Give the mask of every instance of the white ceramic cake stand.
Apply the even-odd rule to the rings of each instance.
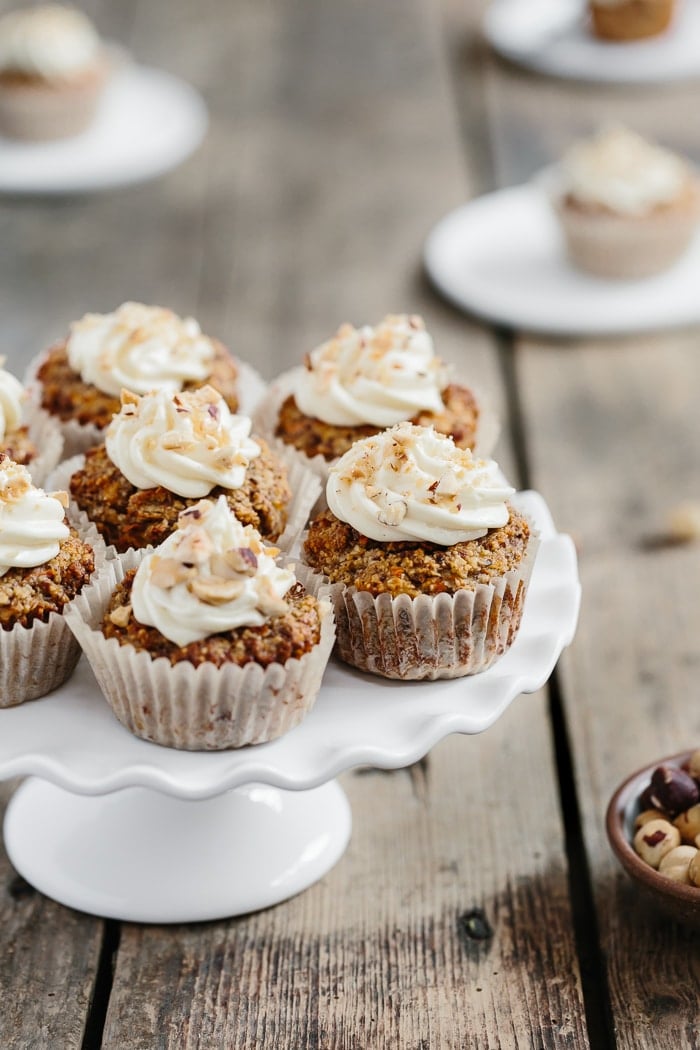
[[[662,34],[645,40],[620,43],[603,41],[595,37],[586,22],[587,0],[492,0],[484,19],[484,34],[493,48],[512,62],[544,74],[583,81],[628,84],[659,83],[700,76],[700,6],[693,0],[681,4],[672,26]]]
[[[0,712],[0,778],[30,775],[12,798],[5,818],[5,843],[14,867],[35,887],[64,904],[105,917],[144,922],[179,922],[221,918],[270,906],[302,890],[324,875],[342,855],[350,836],[351,816],[347,799],[333,777],[358,764],[394,769],[414,762],[450,732],[475,734],[488,728],[519,693],[535,691],[546,682],[563,647],[573,640],[580,598],[575,551],[569,536],[557,534],[543,499],[531,491],[518,495],[517,504],[535,520],[542,537],[519,634],[511,650],[485,673],[452,681],[399,683],[356,672],[335,662],[329,665],[315,709],[295,731],[272,743],[227,752],[195,753],[163,748],[135,738],[115,720],[84,661],[64,687],[44,699]]]

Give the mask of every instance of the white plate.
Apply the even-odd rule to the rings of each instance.
[[[568,263],[558,223],[543,190],[534,184],[494,192],[476,199],[450,213],[437,224],[426,241],[424,257],[427,272],[438,289],[455,304],[469,312],[505,326],[548,334],[583,335],[621,334],[693,324],[700,321],[700,237],[696,237],[681,260],[659,276],[633,281],[604,280],[577,270]]]
[[[315,709],[294,732],[268,744],[221,753],[179,752],[137,739],[116,721],[84,661],[67,684],[44,699],[0,712],[0,778],[33,773],[11,800],[4,827],[6,849],[14,866],[38,889],[64,904],[99,915],[132,921],[191,922],[240,914],[277,903],[317,881],[341,857],[349,839],[352,819],[346,798],[333,776],[358,764],[392,768],[413,763],[447,734],[484,732],[519,693],[535,691],[546,682],[563,647],[574,638],[580,595],[575,552],[569,536],[557,534],[541,496],[527,491],[515,500],[541,530],[541,541],[518,637],[508,653],[482,674],[452,681],[401,683],[363,674],[333,661],[327,670]]]
[[[202,141],[208,125],[207,110],[202,99],[190,85],[162,71],[127,63],[118,70],[108,86],[94,122],[86,132],[71,139],[42,143],[25,143],[0,137],[0,192],[19,194],[68,194],[99,191],[140,182],[162,175],[184,161]]]
[[[586,23],[586,0],[493,0],[484,17],[484,34],[493,48],[511,61],[539,72],[570,79],[619,83],[655,83],[700,76],[700,5],[694,0],[687,0],[680,8],[673,24],[664,34],[646,40],[626,43],[605,42],[593,36]]]

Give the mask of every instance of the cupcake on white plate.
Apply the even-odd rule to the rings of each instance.
[[[236,519],[222,496],[217,501],[203,500],[182,512],[176,531],[154,552],[134,551],[111,563],[72,609],[69,621],[117,718],[135,735],[165,746],[191,750],[218,750],[269,741],[296,727],[315,703],[334,639],[332,608],[326,598],[308,593],[291,566],[276,563],[277,549],[266,548],[257,532]]]
[[[297,451],[325,481],[329,465],[345,454],[354,442],[403,421],[432,426],[440,432],[451,435],[458,446],[490,451],[499,432],[495,417],[471,387],[452,379],[449,368],[435,353],[433,341],[421,317],[414,315],[389,315],[376,326],[343,324],[332,338],[307,354],[304,365],[286,372],[271,384],[267,397],[263,399],[255,416],[258,431]]]
[[[27,140],[48,140],[72,137],[86,130],[93,120],[111,69],[110,59],[93,24],[83,13],[73,8],[56,4],[46,4],[19,9],[0,17],[0,133],[11,138]]]
[[[28,468],[34,483],[41,486],[60,459],[63,447],[63,441],[60,429],[47,414],[30,403],[26,391],[17,378],[3,368],[6,359],[0,357],[0,452],[19,464]]]
[[[696,232],[700,213],[700,192],[697,174],[687,161],[673,152],[649,142],[636,133],[622,127],[610,127],[601,131],[592,138],[575,144],[544,178],[563,231],[570,260],[578,268],[603,278],[632,279],[652,276],[672,266],[685,252]]]
[[[231,413],[223,397],[210,386],[196,390],[170,394],[161,389],[142,396],[123,392],[121,409],[107,428],[105,442],[61,464],[51,477],[52,485],[69,489],[73,502],[70,511],[76,522],[87,520],[95,525],[107,544],[121,554],[129,549],[158,545],[175,529],[180,512],[204,497],[217,498],[222,495],[241,522],[255,527],[267,541],[273,541],[288,551],[302,530],[321,488],[317,477],[293,457],[285,457],[260,438],[251,435],[251,418]]]
[[[79,647],[66,624],[65,614],[71,603],[89,582],[94,571],[104,560],[104,545],[93,529],[82,538],[65,521],[66,493],[47,493],[33,484],[28,470],[0,454],[0,707],[8,707],[42,696],[61,685],[71,673],[80,655]]]
[[[88,314],[71,324],[68,337],[53,346],[30,365],[26,381],[36,401],[60,423],[64,437],[66,458],[75,455],[104,440],[104,433],[114,414],[120,410],[121,390],[141,395],[158,388],[171,393],[195,389],[206,384],[218,390],[232,411],[251,412],[266,387],[254,370],[235,358],[219,340],[204,334],[198,322],[192,317],[181,318],[170,309],[126,301],[110,314]]]

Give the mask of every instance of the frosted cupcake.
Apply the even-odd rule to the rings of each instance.
[[[110,63],[96,30],[84,14],[70,7],[48,4],[18,10],[0,17],[0,133],[12,138],[30,140],[49,140],[74,136],[85,130],[92,122],[110,71]]]
[[[122,561],[115,561],[77,605],[69,621],[118,720],[139,737],[176,748],[218,750],[271,740],[295,727],[315,702],[334,639],[331,604],[306,592],[290,567],[276,564],[274,549],[266,548],[257,532],[236,520],[222,496],[215,502],[203,500],[182,513],[176,530],[155,552],[132,552]]]
[[[233,412],[237,410],[241,393],[241,368],[220,341],[204,335],[194,318],[181,318],[170,310],[128,301],[111,314],[88,314],[72,324],[68,338],[52,347],[31,370],[37,397],[42,407],[62,424],[67,458],[101,442],[114,413],[119,411],[121,390],[143,395],[157,388],[173,394],[209,384],[220,392]],[[250,370],[243,380],[254,382],[255,373]]]
[[[105,443],[63,464],[51,478],[54,483],[67,485],[75,505],[97,528],[107,544],[119,551],[159,544],[175,529],[180,512],[202,498],[224,496],[229,506],[243,524],[253,525],[267,540],[283,541],[285,548],[300,531],[320,488],[317,479],[295,463],[293,475],[288,474],[287,464],[261,439],[251,437],[251,418],[233,414],[220,394],[209,386],[199,390],[172,394],[157,390],[142,397],[123,392],[121,409],[107,428]]]
[[[303,548],[308,566],[329,580],[336,613],[338,653],[343,660],[363,670],[393,678],[410,679],[456,677],[484,670],[512,644],[519,626],[536,547],[531,525],[508,501],[514,490],[505,483],[493,460],[480,460],[431,428],[401,424],[374,437],[359,441],[330,470],[326,491],[328,509],[312,522]]]
[[[588,4],[592,29],[595,35],[605,40],[620,42],[633,41],[659,35],[669,28],[676,8],[676,0],[590,0]]]
[[[562,226],[570,259],[579,268],[602,277],[613,278],[641,278],[663,271],[680,258],[695,234],[699,211],[698,181],[695,173],[683,159],[671,152],[648,142],[632,131],[618,127],[603,130],[592,139],[573,145],[551,176],[550,188],[555,209]]]
[[[90,579],[95,567],[95,543],[82,540],[65,522],[66,493],[48,494],[33,485],[28,470],[0,454],[0,707],[12,706],[44,695],[63,683],[72,671],[79,656],[79,648],[67,626],[63,614]]]
[[[308,354],[304,366],[284,374],[273,383],[268,396],[261,404],[255,421],[260,431],[299,451],[325,481],[329,464],[348,451],[353,443],[407,419],[450,435],[459,447],[472,447],[495,442],[497,431],[493,418],[484,418],[483,406],[470,388],[450,381],[448,369],[435,353],[433,342],[420,316],[388,315],[379,325],[356,328],[349,324],[341,326],[335,336]]]
[[[35,484],[41,484],[59,461],[63,446],[60,430],[47,414],[29,404],[27,393],[21,383],[10,373],[1,367],[4,363],[4,358],[0,357],[0,453],[7,456],[15,462],[28,468]]]

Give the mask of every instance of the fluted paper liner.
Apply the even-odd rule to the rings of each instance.
[[[266,543],[275,545],[285,552],[291,552],[298,544],[299,539],[308,522],[310,514],[321,492],[321,484],[316,476],[288,450],[275,450],[285,465],[292,496],[291,501],[287,509],[288,514],[286,526],[279,538],[273,541],[264,537]],[[65,490],[70,494],[70,480],[73,474],[84,466],[85,456],[81,454],[63,462],[53,471],[48,480],[52,490]],[[92,521],[71,497],[67,515],[71,523],[82,536],[85,530],[92,526]],[[106,545],[107,556],[110,560],[118,556],[116,546]]]
[[[478,584],[474,590],[463,589],[453,594],[423,595],[413,598],[407,595],[392,596],[387,593],[376,596],[339,583],[329,585],[327,577],[314,573],[308,588],[328,586],[336,617],[336,653],[345,662],[364,671],[390,678],[406,680],[456,678],[484,671],[511,646],[520,626],[525,598],[539,542],[537,534],[531,534],[527,550],[518,568],[487,584]]]
[[[275,434],[281,407],[288,396],[294,392],[297,377],[304,370],[302,366],[298,366],[279,375],[269,386],[265,397],[261,400],[253,417],[253,430],[262,436],[277,452],[290,451],[320,478],[324,491],[330,468],[338,459],[329,461],[320,455],[309,457],[292,445],[286,443]],[[479,417],[474,455],[481,457],[490,455],[498,439],[500,428],[498,417],[486,397],[472,386],[465,383],[473,390],[479,409]],[[325,507],[325,500],[323,492],[318,509]]]
[[[9,630],[0,630],[0,708],[15,706],[25,701],[41,697],[62,685],[71,674],[80,656],[80,647],[68,626],[67,614],[77,597],[64,607],[63,614],[52,612],[47,622],[35,621],[29,628],[18,624]],[[105,562],[105,546],[94,527],[80,538],[92,545],[95,557],[94,579]]]
[[[321,612],[321,635],[318,644],[302,657],[264,668],[254,662],[241,667],[231,664],[219,668],[207,663],[197,667],[185,661],[172,665],[166,657],[152,658],[149,653],[104,637],[99,628],[114,588],[128,570],[139,565],[146,551],[131,551],[106,564],[103,572],[75,603],[67,620],[91,665],[101,689],[119,721],[136,736],[166,746],[187,750],[220,750],[271,741],[297,726],[314,705],[334,642],[333,608],[318,589]],[[303,584],[307,575],[301,566],[298,577]]]
[[[60,428],[54,419],[42,409],[34,405],[29,404],[22,423],[28,427],[28,434],[38,451],[38,455],[26,465],[35,486],[42,487],[46,479],[59,462],[63,451],[63,439]]]
[[[74,420],[65,421],[54,416],[63,438],[63,458],[67,459],[84,453],[89,449],[104,442],[106,428],[100,428],[93,424],[82,424]],[[234,356],[234,361],[238,370],[237,393],[239,401],[238,413],[252,416],[258,404],[266,393],[267,385],[257,371],[249,365]],[[50,351],[44,351],[32,360],[25,373],[24,383],[34,404],[40,407],[41,401],[41,384],[36,374]]]

